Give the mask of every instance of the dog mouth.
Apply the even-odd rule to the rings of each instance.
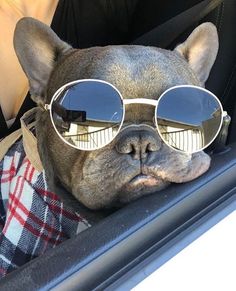
[[[149,174],[145,174],[141,173],[134,177],[127,183],[123,186],[119,194],[119,201],[122,203],[128,203],[144,195],[150,194],[162,190],[168,186],[169,182],[166,181],[159,177],[153,176]]]
[[[143,186],[148,187],[152,187],[157,186],[163,183],[163,180],[159,178],[149,175],[142,174],[138,174],[138,175],[131,179],[129,183],[129,185],[135,188],[136,187]]]

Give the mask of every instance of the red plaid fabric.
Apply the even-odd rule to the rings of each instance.
[[[32,259],[46,252],[48,249],[53,248],[65,240],[77,234],[90,226],[88,222],[78,214],[66,208],[56,195],[48,190],[44,172],[38,172],[32,165],[25,155],[22,140],[20,140],[14,144],[0,163],[0,181],[1,179],[0,190],[0,277],[1,277]]]

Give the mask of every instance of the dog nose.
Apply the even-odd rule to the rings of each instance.
[[[119,153],[131,155],[133,159],[140,160],[146,159],[150,153],[157,151],[160,149],[161,143],[157,133],[153,130],[145,129],[128,128],[128,129],[123,131],[116,145],[116,149]]]

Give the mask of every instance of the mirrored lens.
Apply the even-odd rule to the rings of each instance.
[[[222,106],[216,97],[208,91],[202,88],[185,86],[181,87],[176,87],[168,91],[161,96],[156,111],[156,120],[158,131],[165,143],[175,149],[186,152],[191,153],[199,151],[207,147],[216,137],[220,129],[222,122]]]
[[[118,91],[116,90],[109,84],[97,81],[91,81],[85,80],[73,85],[63,90],[59,95],[55,97],[52,103],[52,109],[51,113],[55,128],[64,141],[77,148],[83,150],[92,150],[100,148],[111,142],[117,134],[123,119],[123,103]]]

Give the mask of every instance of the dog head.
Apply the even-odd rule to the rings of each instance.
[[[23,69],[29,80],[31,94],[33,99],[39,106],[50,103],[52,96],[60,87],[69,82],[80,79],[100,79],[111,83],[120,91],[124,99],[139,98],[158,99],[165,90],[173,86],[186,84],[204,86],[216,57],[218,49],[218,38],[216,28],[210,23],[203,24],[196,28],[184,43],[180,44],[174,51],[163,50],[155,47],[133,46],[117,46],[95,47],[84,49],[74,49],[69,45],[58,38],[54,32],[47,26],[32,18],[24,18],[17,23],[14,39],[15,50]],[[153,125],[154,106],[134,104],[127,106],[124,123],[121,131],[112,142],[103,148],[93,151],[81,151],[71,147],[65,143],[59,138],[52,125],[48,111],[40,110],[37,117],[36,132],[39,152],[51,190],[53,191],[55,185],[58,181],[82,203],[90,209],[99,209],[120,203],[126,203],[146,194],[160,190],[168,186],[170,182],[179,183],[186,182],[196,178],[209,169],[210,158],[206,153],[202,152],[187,154],[173,150],[163,143]]]

